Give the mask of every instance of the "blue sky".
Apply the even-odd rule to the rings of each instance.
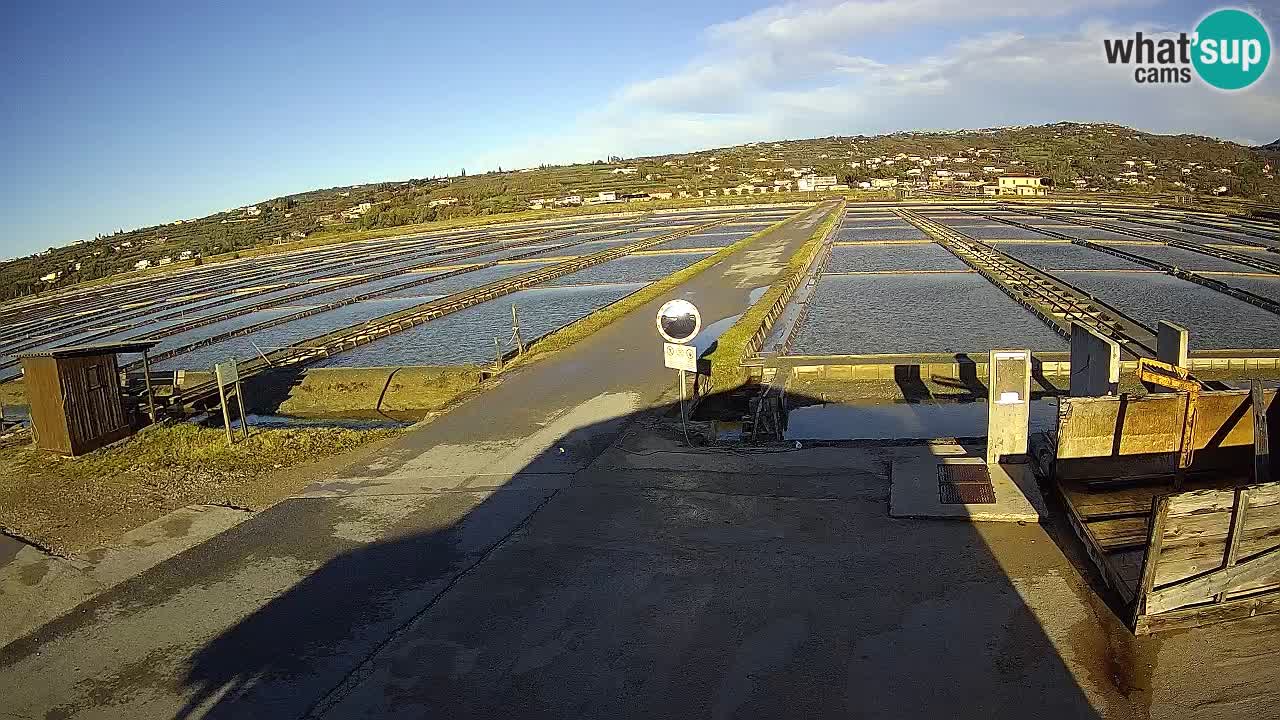
[[[1134,31],[1187,30],[1216,3],[1181,1],[860,0],[787,4],[723,2],[688,3],[304,3],[27,3],[11,5],[0,28],[0,125],[6,141],[0,151],[1,259],[103,233],[205,214],[279,195],[322,187],[529,165],[692,149],[766,139],[1078,120],[1114,121],[1162,132],[1197,132],[1252,143],[1280,137],[1280,92],[1274,70],[1247,92],[1227,96],[1199,87],[1137,88],[1128,73],[1101,62],[1101,38]],[[1254,8],[1274,29],[1274,9]]]

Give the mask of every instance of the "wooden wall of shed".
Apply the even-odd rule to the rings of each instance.
[[[51,357],[29,357],[22,360],[28,402],[37,445],[42,448],[65,454],[72,454],[72,448],[65,417],[57,360]]]
[[[71,454],[78,455],[94,450],[129,435],[131,428],[121,402],[119,375],[114,354],[58,358],[59,378],[62,385],[68,434],[70,441]]]
[[[1161,393],[1141,396],[1061,398],[1054,472],[1058,478],[1089,480],[1172,472],[1176,468],[1185,404],[1185,394]],[[1196,450],[1192,470],[1226,469],[1247,471],[1251,469],[1253,432],[1250,395],[1248,391],[1215,391],[1202,393],[1198,402],[1194,437]],[[1268,416],[1274,418],[1280,411],[1274,388],[1263,393]]]

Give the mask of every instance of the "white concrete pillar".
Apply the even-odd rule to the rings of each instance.
[[[1090,397],[1116,394],[1118,390],[1120,363],[1120,347],[1118,343],[1078,323],[1073,323],[1070,341],[1070,377],[1069,394],[1074,397]]]
[[[1032,369],[1030,350],[992,350],[988,365],[988,409],[987,464],[994,465],[1009,455],[1026,455],[1028,446],[1030,389]]]
[[[1162,320],[1158,323],[1156,360],[1182,367],[1187,367],[1188,357],[1188,346],[1189,330],[1179,325]]]

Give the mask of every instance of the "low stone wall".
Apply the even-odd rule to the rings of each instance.
[[[832,380],[892,380],[906,373],[914,376],[961,379],[971,377],[985,378],[987,374],[986,357],[971,362],[952,359],[938,360],[915,357],[833,356],[819,357],[790,356],[773,360],[770,365],[797,378]],[[1227,374],[1238,374],[1242,377],[1253,375],[1271,376],[1280,371],[1280,357],[1191,357],[1188,362],[1190,372],[1216,376]],[[1064,352],[1033,356],[1033,367],[1036,374],[1047,376],[1069,376],[1071,363]],[[1137,364],[1136,360],[1125,360],[1120,363],[1121,373],[1136,373]]]

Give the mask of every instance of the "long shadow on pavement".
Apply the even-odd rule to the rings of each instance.
[[[688,459],[721,453],[735,462],[696,471],[629,466],[616,458],[660,456],[674,462],[690,451],[667,446],[610,453],[566,482],[551,480],[542,465],[557,462],[564,448],[593,444],[595,427],[572,431],[503,486],[479,494],[456,492],[436,494],[425,511],[439,526],[340,549],[322,532],[313,551],[336,556],[189,657],[184,682],[191,699],[177,717],[279,717],[328,712],[331,717],[905,717],[1098,717],[982,537],[969,524],[901,521],[887,518],[888,473],[808,467],[751,472],[750,451],[694,450]],[[279,512],[311,513],[303,500]]]
[[[0,651],[5,712],[34,717],[546,717],[1099,717],[1041,624],[1043,619],[1023,598],[1028,585],[1054,573],[1051,543],[1037,543],[1040,566],[1015,583],[1007,549],[1026,542],[1036,528],[982,528],[970,523],[897,520],[887,516],[888,464],[872,451],[843,448],[684,448],[671,405],[590,424],[561,435],[512,477],[460,476],[413,493],[388,478],[416,456],[409,444],[326,496],[291,499],[116,588]]]

